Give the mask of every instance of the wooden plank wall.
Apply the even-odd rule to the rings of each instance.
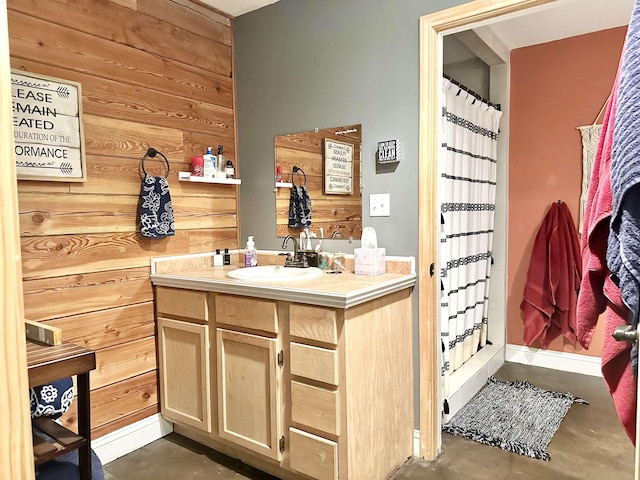
[[[158,403],[153,296],[150,280],[150,257],[201,252],[238,245],[238,186],[231,185],[194,184],[177,181],[177,172],[189,170],[191,157],[221,143],[238,170],[232,71],[232,24],[229,18],[189,0],[7,0],[11,67],[81,83],[88,182],[82,183],[19,181],[18,190],[25,317],[63,328],[63,339],[96,350],[97,368],[91,375],[91,404],[93,437],[104,435],[159,411]],[[136,213],[141,182],[140,160],[150,145],[165,154],[170,162],[169,186],[176,218],[176,236],[164,239],[144,239],[137,232]],[[144,163],[151,175],[165,174],[162,163],[148,160]],[[73,427],[77,418],[73,409],[62,420]]]
[[[294,182],[297,186],[304,183],[304,177],[298,173],[293,174],[293,167],[297,166],[303,170],[306,177],[306,185],[312,205],[312,225],[310,229],[320,238],[320,227],[322,227],[326,239],[334,232],[339,231],[345,239],[349,237],[360,239],[362,227],[362,198],[360,188],[361,148],[362,128],[360,124],[284,135],[275,138],[274,143],[276,164],[282,167],[282,182]],[[353,144],[354,150],[353,195],[324,195],[323,190],[323,147],[325,138],[333,139],[340,142]],[[290,235],[297,237],[302,229],[288,227],[290,188],[278,188],[276,195],[276,231],[278,238]],[[337,136],[334,132],[343,132]]]

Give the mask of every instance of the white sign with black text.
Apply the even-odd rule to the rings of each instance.
[[[11,76],[15,163],[18,179],[64,181],[86,181],[83,131],[81,117],[81,87],[79,83],[62,80],[31,73],[13,70]]]
[[[324,194],[353,194],[353,161],[354,145],[329,139],[324,139]]]

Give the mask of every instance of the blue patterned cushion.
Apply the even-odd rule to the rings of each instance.
[[[68,410],[72,402],[74,395],[73,381],[71,377],[67,377],[48,384],[37,386],[30,389],[30,402],[31,418],[47,416],[57,419]]]

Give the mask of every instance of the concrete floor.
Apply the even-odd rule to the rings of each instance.
[[[573,394],[589,401],[589,405],[573,404],[548,447],[552,459],[548,462],[530,458],[448,434],[443,434],[442,454],[434,461],[428,462],[412,457],[393,475],[392,480],[418,479],[423,480],[473,480],[542,479],[547,480],[610,479],[625,480],[634,478],[634,449],[618,420],[609,392],[601,378],[581,375],[511,363],[506,363],[495,376],[502,380],[527,380],[539,387]],[[271,480],[275,478],[176,434],[171,434],[104,466],[106,480],[161,480],[170,479],[189,480],[212,479],[228,480],[232,479]]]

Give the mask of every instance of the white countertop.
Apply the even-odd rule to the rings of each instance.
[[[322,277],[301,281],[297,280],[277,281],[239,280],[226,277],[229,271],[240,268],[239,265],[216,267],[208,265],[211,254],[197,254],[176,257],[152,259],[151,281],[153,285],[230,294],[295,302],[346,309],[389,294],[414,286],[417,278],[413,266],[413,257],[393,257],[392,261],[401,263],[409,262],[402,268],[393,270],[403,270],[410,273],[388,273],[377,275],[356,275],[350,271],[344,271],[338,274],[323,273]],[[172,268],[159,268],[162,262],[173,262]],[[157,273],[163,270],[167,273]]]

